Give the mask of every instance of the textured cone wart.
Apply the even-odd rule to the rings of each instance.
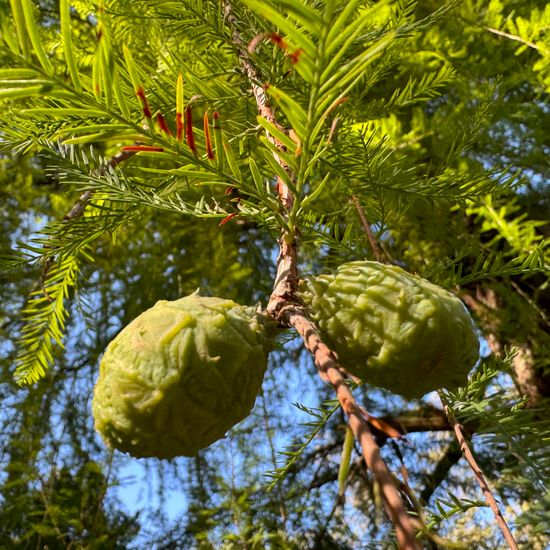
[[[300,289],[301,298],[308,305],[325,341],[337,354],[340,362],[347,371],[371,384],[383,387],[409,398],[419,397],[428,392],[443,387],[451,389],[464,384],[468,373],[479,357],[479,343],[473,322],[462,302],[451,293],[398,267],[365,261],[342,264],[335,273],[324,275],[304,281]]]
[[[226,431],[248,415],[260,389],[267,363],[267,351],[263,328],[252,308],[241,306],[230,300],[192,295],[175,301],[159,301],[123,329],[107,348],[101,362],[99,377],[95,387],[92,407],[96,428],[108,445],[137,457],[151,457],[168,458],[182,455],[191,456],[224,436]]]

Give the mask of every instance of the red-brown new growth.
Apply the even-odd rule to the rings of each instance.
[[[192,124],[192,113],[191,108],[189,105],[185,110],[185,130],[186,140],[187,144],[191,151],[195,154],[197,153],[197,149],[195,143]]]
[[[176,137],[177,141],[181,142],[183,139],[184,132],[184,128],[183,113],[177,112],[176,113]]]
[[[216,129],[220,129],[220,127],[218,124],[219,117],[219,113],[216,111],[214,111],[213,114],[213,128]]]
[[[287,44],[281,36],[276,33],[271,33],[269,36],[270,40],[283,50],[287,50],[288,46]]]
[[[225,193],[225,196],[230,197],[230,202],[237,203],[241,202],[241,197],[239,191],[236,187],[232,186],[231,186],[226,189]]]
[[[142,106],[142,110],[145,117],[150,119],[152,118],[152,114],[150,108],[149,108],[145,92],[142,86],[139,86],[136,91],[136,94],[139,99]]]
[[[161,131],[169,136],[172,136],[172,133],[167,124],[162,114],[158,113],[156,119],[157,117],[157,123]]]
[[[234,212],[225,217],[219,224],[219,228],[227,223],[232,219],[238,215],[238,212]]]
[[[298,49],[288,55],[292,65],[298,63],[299,59],[299,58],[303,52],[303,50],[302,48],[298,48]]]
[[[362,413],[364,418],[375,428],[384,434],[389,438],[393,438],[397,439],[401,438],[402,434],[397,429],[386,422],[383,419],[372,416],[362,407],[358,407]]]
[[[272,33],[268,35],[270,40],[283,50],[288,50],[289,46],[285,41],[278,33]],[[289,59],[293,65],[297,63],[300,57],[303,52],[303,48],[299,48],[294,51],[288,54]]]
[[[214,159],[214,152],[212,148],[210,133],[208,117],[208,113],[205,112],[203,121],[206,147],[207,159]]]

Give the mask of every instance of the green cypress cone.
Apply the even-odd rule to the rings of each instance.
[[[343,264],[332,274],[323,275],[303,281],[300,288],[301,298],[309,308],[327,345],[337,353],[340,362],[347,371],[370,384],[383,387],[408,398],[419,397],[428,392],[442,387],[453,389],[465,383],[469,372],[479,357],[479,343],[473,322],[463,303],[451,293],[398,267],[367,261],[359,261]]]
[[[92,405],[96,428],[108,445],[137,457],[151,457],[168,458],[182,455],[191,456],[224,436],[226,431],[248,415],[260,389],[267,363],[267,340],[263,326],[253,307],[242,306],[230,300],[194,295],[174,301],[159,301],[123,329],[107,348],[101,362],[99,378],[95,387]]]

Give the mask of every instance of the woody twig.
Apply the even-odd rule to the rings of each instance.
[[[373,233],[367,218],[364,210],[358,198],[353,194],[352,199],[355,206],[363,228],[366,234],[375,259],[379,262],[383,262],[384,261],[379,249],[376,239]]]
[[[449,421],[453,428],[456,438],[464,457],[472,470],[488,504],[494,515],[497,523],[508,545],[511,550],[520,550],[504,518],[496,500],[488,484],[482,471],[476,461],[463,433],[463,428],[457,421],[453,412],[443,399],[444,409]]]
[[[290,227],[284,230],[279,240],[280,248],[277,267],[277,273],[272,294],[266,309],[267,313],[284,326],[295,328],[302,338],[305,346],[313,356],[318,372],[322,379],[332,385],[340,403],[349,420],[349,425],[361,447],[366,463],[382,490],[384,496],[385,508],[394,526],[400,548],[408,550],[416,550],[420,548],[415,536],[415,532],[400,495],[393,481],[392,475],[380,454],[380,450],[374,439],[366,419],[356,402],[347,384],[343,369],[338,365],[335,355],[323,342],[316,326],[305,309],[300,303],[296,294],[298,282],[297,263],[297,228]],[[279,128],[257,73],[250,59],[249,53],[238,30],[238,25],[229,2],[225,2],[225,16],[232,29],[233,42],[237,46],[240,65],[250,82],[260,115]],[[291,191],[282,178],[278,178],[277,190],[280,203],[284,213],[288,214],[293,204],[294,198]],[[290,181],[294,180],[292,172],[282,159],[276,158],[289,177]],[[271,135],[267,137],[281,151],[285,150],[284,145]]]

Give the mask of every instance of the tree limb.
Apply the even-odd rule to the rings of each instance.
[[[473,472],[486,500],[494,514],[497,523],[508,545],[511,550],[520,550],[500,510],[497,502],[486,480],[482,471],[477,463],[469,446],[463,434],[462,427],[457,421],[452,411],[448,405],[444,403],[444,408],[450,423],[452,424],[458,443],[463,454]]]
[[[488,344],[492,352],[498,357],[503,357],[505,345],[513,345],[517,347],[517,352],[512,361],[513,381],[520,395],[527,397],[526,407],[532,408],[540,406],[543,401],[549,394],[548,382],[537,373],[536,363],[532,348],[526,341],[528,337],[523,338],[523,342],[502,340],[500,326],[499,313],[502,308],[502,300],[492,288],[484,289],[478,284],[475,289],[475,295],[464,292],[462,296],[463,300],[477,316],[483,326]]]
[[[266,309],[267,313],[284,326],[293,327],[302,336],[305,346],[312,354],[320,376],[332,385],[340,403],[349,420],[349,425],[362,448],[362,452],[368,466],[381,488],[384,497],[386,510],[394,526],[400,547],[405,550],[415,550],[420,548],[415,536],[415,532],[400,495],[395,486],[390,472],[380,454],[380,450],[373,437],[367,422],[347,385],[342,369],[338,365],[333,353],[321,340],[317,328],[304,308],[300,305],[296,295],[298,281],[297,266],[297,246],[295,230],[284,230],[279,240],[280,250],[277,265],[277,273],[272,294]],[[244,48],[230,2],[224,2],[225,16],[232,27],[233,41],[237,45],[240,64],[251,83],[259,114],[275,125],[276,121],[254,68],[250,62],[248,52]],[[293,205],[293,195],[285,183],[280,177],[277,185],[279,201],[287,213]],[[279,163],[292,179],[288,166],[277,157]],[[269,138],[281,151],[285,147],[274,138]]]
[[[363,228],[366,234],[375,259],[379,262],[385,262],[381,254],[375,238],[365,213],[364,209],[361,204],[358,198],[353,194],[352,199],[355,206]]]

